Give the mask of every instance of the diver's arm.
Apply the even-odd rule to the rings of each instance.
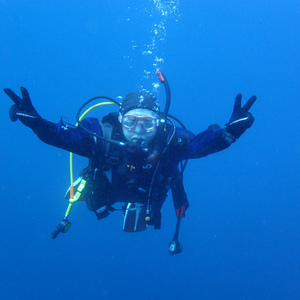
[[[229,138],[227,132],[226,134],[225,128],[221,128],[219,125],[215,124],[208,127],[208,129],[196,135],[195,135],[189,131],[184,130],[185,134],[187,134],[189,138],[189,142],[185,149],[181,154],[181,159],[189,159],[205,157],[206,156],[225,149],[229,147],[233,143],[233,139]]]
[[[72,125],[66,124],[61,120],[56,124],[50,122],[46,120],[42,119],[39,125],[34,127],[32,129],[41,141],[48,144],[68,151],[83,156],[90,158],[98,157],[99,153],[102,149],[101,144],[101,140],[94,137],[80,128]],[[102,136],[102,129],[97,118],[88,118],[83,120],[81,125],[90,131],[95,132],[97,135]]]
[[[96,150],[102,148],[97,146],[98,141],[93,138],[90,134],[79,128],[65,124],[62,120],[56,124],[46,120],[41,117],[33,106],[28,91],[23,87],[21,87],[22,99],[10,89],[4,89],[5,93],[12,99],[15,104],[11,107],[9,113],[10,119],[14,122],[19,119],[24,125],[32,129],[34,133],[38,136],[41,141],[56,147],[87,157],[92,157],[96,155]],[[102,129],[98,122],[93,119],[89,119],[85,122],[85,126],[91,131],[95,132],[99,135],[102,135]]]
[[[223,150],[227,148],[239,138],[247,129],[251,127],[254,121],[254,117],[252,115],[249,110],[256,100],[256,96],[252,96],[246,103],[242,108],[241,103],[242,95],[238,94],[235,100],[233,112],[230,118],[229,123],[227,123],[225,128],[222,128],[218,125],[213,125],[208,127],[208,129],[202,132],[197,135],[193,135],[192,133],[188,132],[190,138],[190,142],[184,154],[184,158],[198,158],[203,157],[216,152]]]

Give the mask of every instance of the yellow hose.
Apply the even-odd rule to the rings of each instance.
[[[74,186],[73,167],[73,154],[74,153],[70,152],[70,195],[69,204],[65,214],[65,218],[67,218],[69,216],[73,203],[77,201],[78,200],[74,200]],[[116,105],[116,103],[112,102],[102,102],[94,105],[89,108],[80,116],[79,121],[81,121],[86,115],[88,113],[93,109],[100,106],[105,105]],[[78,123],[77,122],[75,126],[78,127]]]

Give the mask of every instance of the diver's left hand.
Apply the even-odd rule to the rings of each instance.
[[[230,134],[236,138],[237,139],[249,128],[251,127],[254,121],[254,119],[253,115],[249,112],[249,110],[255,102],[257,98],[256,96],[252,96],[245,104],[242,108],[241,105],[242,95],[238,93],[235,100],[233,112],[231,116],[228,124],[226,124],[226,132]]]

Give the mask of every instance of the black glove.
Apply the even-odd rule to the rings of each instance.
[[[241,107],[242,94],[238,94],[236,97],[233,112],[228,123],[226,125],[225,131],[231,135],[235,140],[239,138],[247,129],[251,127],[254,121],[254,119],[253,115],[249,112],[248,111],[252,106],[258,97],[254,96],[253,96],[247,101],[243,107]]]
[[[12,100],[15,104],[11,106],[10,110],[9,111],[9,115],[12,122],[16,122],[18,118],[25,126],[31,127],[34,126],[37,120],[41,118],[33,106],[28,92],[25,87],[21,87],[20,89],[22,94],[22,98],[21,98],[10,89],[8,88],[4,89],[4,91]]]

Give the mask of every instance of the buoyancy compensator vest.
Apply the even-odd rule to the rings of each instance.
[[[140,154],[149,155],[145,158],[152,164],[153,170],[152,178],[147,191],[146,203],[128,202],[123,209],[125,214],[123,227],[124,231],[140,231],[145,229],[147,224],[154,225],[154,229],[159,229],[161,220],[160,211],[162,205],[167,196],[168,189],[172,190],[174,206],[176,211],[177,219],[176,231],[173,240],[170,244],[169,248],[170,254],[181,253],[181,245],[178,241],[178,237],[180,221],[189,205],[187,199],[183,184],[182,176],[186,163],[179,162],[179,166],[170,168],[166,158],[171,145],[176,148],[176,144],[179,140],[179,146],[184,146],[181,138],[175,135],[175,125],[172,119],[176,121],[183,127],[185,126],[176,118],[168,114],[171,98],[169,85],[165,77],[161,72],[157,70],[157,74],[160,81],[164,84],[166,91],[166,105],[164,111],[160,116],[160,123],[157,141],[150,152]],[[51,234],[54,239],[61,232],[66,233],[72,224],[67,220],[73,203],[79,200],[85,200],[89,209],[96,212],[98,219],[108,216],[109,212],[115,210],[112,206],[112,202],[113,190],[111,180],[107,174],[113,168],[120,165],[122,163],[122,154],[129,149],[125,150],[126,141],[122,134],[122,129],[117,117],[118,113],[113,113],[105,116],[100,124],[102,128],[103,137],[89,131],[81,125],[81,120],[89,111],[95,107],[107,104],[115,104],[120,105],[120,103],[111,98],[104,96],[91,98],[80,107],[76,117],[78,126],[93,136],[102,140],[102,155],[100,159],[89,161],[89,166],[82,171],[76,188],[76,182],[73,182],[72,153],[70,155],[71,185],[69,195],[69,204],[64,218]],[[80,116],[81,111],[87,104],[96,99],[102,99],[110,101],[99,103],[88,109]],[[167,126],[167,119],[173,126],[173,131],[171,125]],[[131,169],[135,166],[129,166]]]

